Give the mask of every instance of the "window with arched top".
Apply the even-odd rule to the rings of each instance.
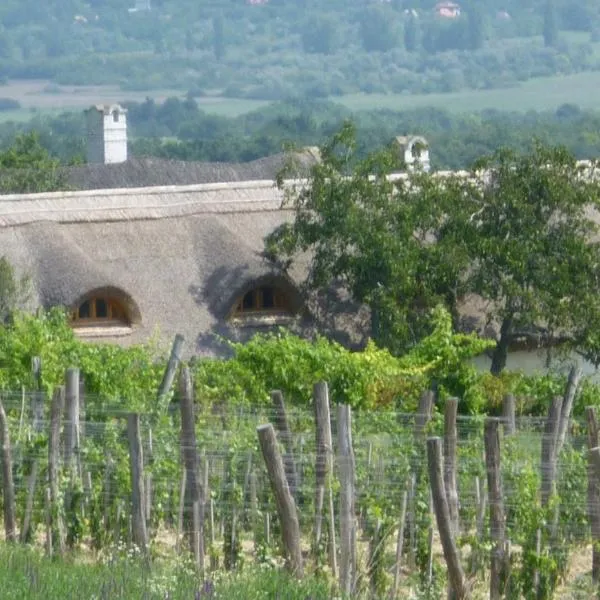
[[[129,326],[131,322],[127,309],[123,302],[119,298],[103,295],[94,295],[83,300],[76,309],[72,312],[72,323],[76,326],[112,325]]]
[[[119,122],[119,113],[117,110],[113,110],[112,114],[113,120],[113,122]]]
[[[278,287],[270,285],[264,285],[252,289],[246,292],[236,303],[232,314],[233,317],[242,317],[248,315],[290,314],[294,312],[290,296],[287,292]]]

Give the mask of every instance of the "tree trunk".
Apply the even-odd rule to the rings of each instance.
[[[492,375],[499,376],[506,366],[509,346],[512,334],[512,328],[513,322],[512,317],[505,317],[502,323],[500,331],[500,337],[497,343],[492,356],[492,361],[490,371]]]

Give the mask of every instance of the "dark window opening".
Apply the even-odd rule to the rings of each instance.
[[[78,318],[81,319],[87,319],[91,317],[90,302],[87,300],[81,304],[79,308],[78,314]]]

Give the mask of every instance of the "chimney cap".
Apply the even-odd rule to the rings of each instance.
[[[129,111],[117,103],[112,104],[101,104],[93,105],[85,111],[87,112],[96,111],[102,113],[107,116],[111,114],[116,111],[120,114],[125,114]]]

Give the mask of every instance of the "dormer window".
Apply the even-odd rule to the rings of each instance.
[[[115,110],[112,112],[113,122],[117,123],[118,121],[119,123],[119,114],[117,110]]]
[[[290,300],[287,294],[282,290],[273,286],[262,286],[250,290],[241,297],[236,304],[233,313],[233,318],[247,315],[293,313]]]
[[[73,326],[80,327],[100,325],[121,325],[128,326],[131,322],[129,318],[125,307],[120,300],[112,297],[100,296],[96,296],[85,299],[73,312],[72,317]]]

